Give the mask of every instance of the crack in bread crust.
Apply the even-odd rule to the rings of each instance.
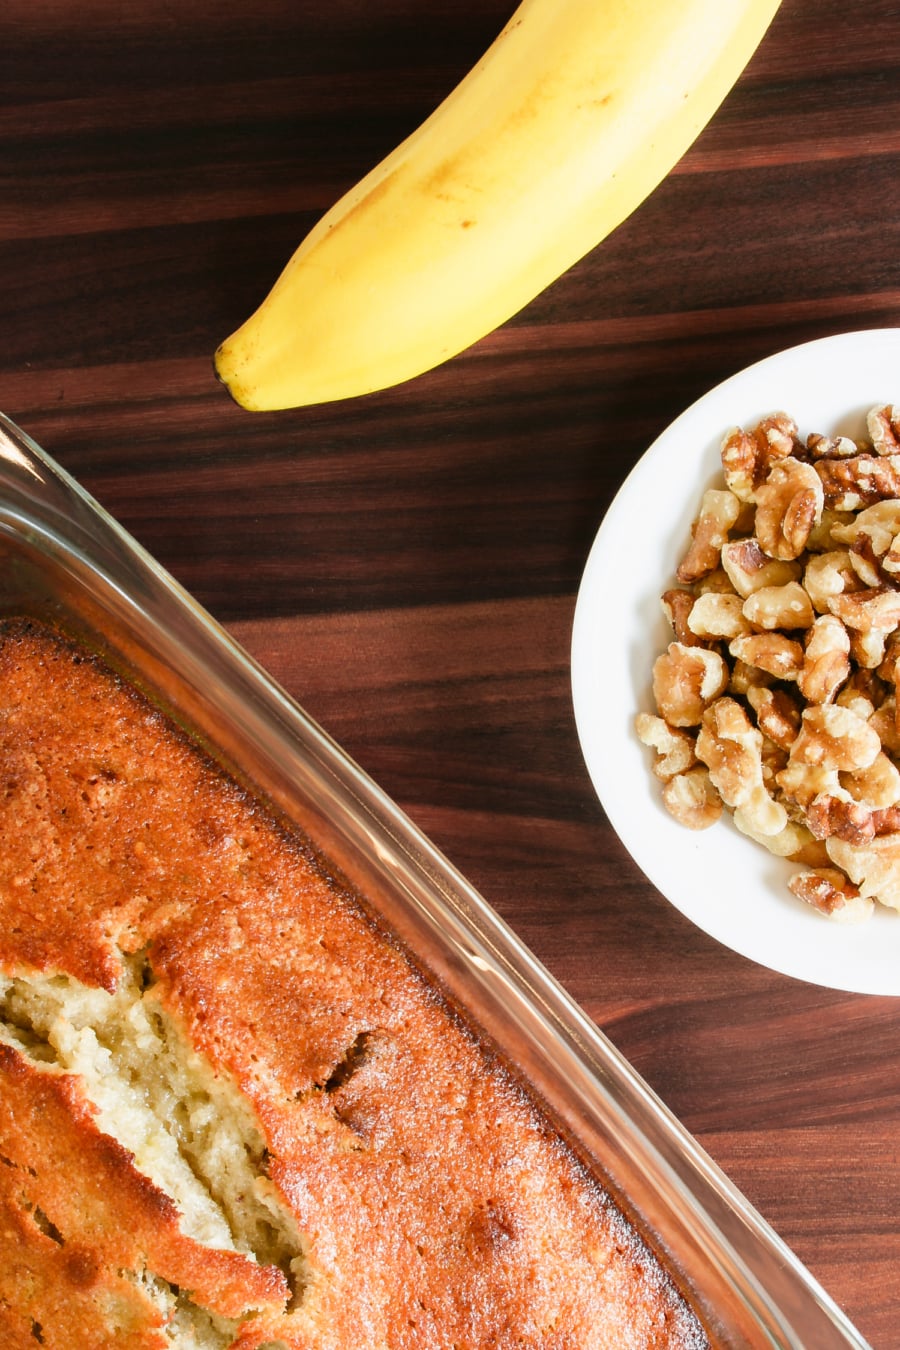
[[[301,1304],[306,1274],[302,1240],[267,1174],[267,1151],[261,1130],[236,1086],[215,1073],[191,1047],[155,995],[155,981],[146,953],[123,957],[122,976],[114,992],[90,988],[63,974],[0,975],[0,1038],[43,1073],[75,1075],[86,1102],[94,1109],[98,1127],[130,1153],[135,1168],[172,1200],[183,1235],[211,1248],[241,1253],[259,1265],[277,1267],[287,1283],[289,1309]],[[165,1314],[168,1335],[174,1345],[230,1346],[238,1322],[216,1317],[159,1276],[144,1270],[136,1277],[142,1289]],[[40,1207],[25,1199],[22,1203],[39,1229],[62,1247],[66,1239]]]

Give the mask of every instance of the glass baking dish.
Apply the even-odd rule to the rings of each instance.
[[[51,623],[98,652],[192,735],[229,773],[307,836],[336,872],[367,898],[450,1000],[497,1050],[665,1264],[697,1312],[716,1346],[830,1349],[867,1344],[824,1291],[603,1035],[484,901],[397,807],[149,555],[21,430],[0,414],[0,616],[24,615]]]

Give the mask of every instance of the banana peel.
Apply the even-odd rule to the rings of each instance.
[[[303,240],[259,308],[216,350],[215,371],[240,406],[259,412],[356,397],[409,380],[444,362],[503,324],[617,227],[668,174],[716,111],[757,47],[779,6],[779,0],[524,0],[485,55],[426,121],[331,208]]]

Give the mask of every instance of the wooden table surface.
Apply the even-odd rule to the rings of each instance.
[[[316,217],[431,109],[476,59],[513,9],[511,0],[255,0],[4,0],[0,23],[0,407],[28,430],[211,610],[412,816],[514,927],[791,1246],[878,1350],[900,1345],[900,1007],[894,999],[848,995],[809,986],[750,964],[697,931],[649,885],[615,837],[593,792],[579,751],[570,700],[569,643],[576,589],[598,523],[629,468],[670,420],[713,384],[762,356],[813,336],[900,323],[900,9],[894,0],[787,0],[737,88],[674,172],[616,233],[506,326],[442,368],[380,395],[312,409],[253,417],[234,406],[212,376],[211,351],[249,312]]]

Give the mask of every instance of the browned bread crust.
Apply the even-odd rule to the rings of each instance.
[[[108,1131],[86,1080],[60,1062],[53,1029],[9,1020],[0,1042],[0,1342],[7,1346],[158,1347],[195,1344],[365,1350],[369,1347],[588,1347],[592,1350],[706,1345],[700,1326],[648,1251],[503,1070],[299,841],[292,839],[139,696],[93,660],[38,627],[12,623],[0,635],[0,970],[29,988],[105,990],[111,998],[139,953],[153,1008],[211,1076],[249,1104],[263,1140],[254,1187],[270,1190],[285,1233],[295,1232],[294,1263],[215,1248],[182,1232],[178,1206]],[[163,1325],[176,1303],[196,1314],[196,1340]]]

